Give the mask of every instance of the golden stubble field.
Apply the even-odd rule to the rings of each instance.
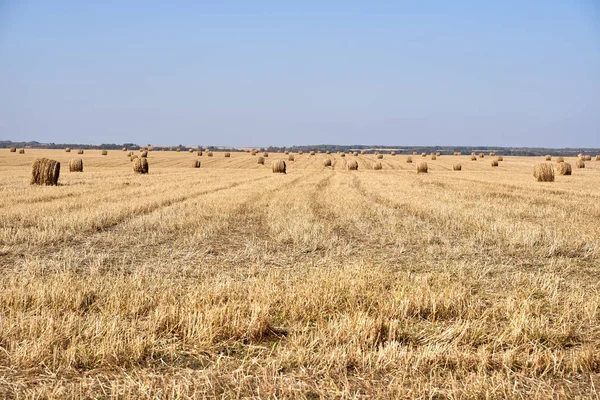
[[[150,174],[136,176],[124,152],[87,150],[83,153],[29,149],[23,155],[1,149],[0,162],[0,398],[364,398],[598,398],[600,378],[600,162],[593,161],[552,183],[535,183],[531,168],[544,158],[506,157],[497,169],[490,166],[490,157],[471,162],[468,155],[426,158],[430,173],[417,175],[415,164],[424,159],[413,155],[413,164],[406,164],[406,155],[384,155],[380,172],[371,170],[376,155],[348,156],[331,155],[333,168],[322,167],[326,154],[296,155],[286,175],[271,173],[271,161],[288,157],[271,152],[262,167],[255,156],[243,153],[197,157],[196,153],[149,152]],[[32,161],[42,156],[59,160],[63,166],[58,187],[29,186]],[[68,173],[69,158],[83,158],[84,173]],[[359,171],[346,171],[346,160],[358,160]],[[451,171],[455,162],[462,163],[462,172]],[[194,160],[201,159],[201,169],[191,168]]]

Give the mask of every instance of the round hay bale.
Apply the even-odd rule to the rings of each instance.
[[[584,155],[581,153],[578,154],[578,159],[583,160],[584,159]]]
[[[501,156],[497,156],[496,161],[500,162],[503,161],[503,156],[499,155]]]
[[[551,155],[546,155],[545,157],[545,161],[551,161],[552,159]]]
[[[492,157],[496,156],[496,153],[494,152],[489,152],[489,156]]]
[[[435,156],[436,155],[438,157],[442,154],[440,152],[436,152]]]
[[[457,164],[453,164],[453,170],[456,171],[461,171],[462,169],[462,165],[458,163]]]
[[[498,167],[499,165],[498,161],[497,160],[493,160],[491,163],[491,166],[494,167]]]
[[[101,155],[105,156],[109,153],[108,152],[107,150],[103,150],[101,153]]]
[[[563,162],[562,162],[557,165],[557,173],[560,175],[572,175],[572,168],[571,164]]]
[[[417,173],[428,173],[428,166],[426,162],[420,162],[417,166]]]
[[[264,152],[263,155],[263,157],[267,158],[269,156],[268,152]]]
[[[207,157],[213,157],[213,152],[211,151],[209,151],[205,154],[207,154]]]
[[[600,161],[600,155],[596,155],[595,159],[596,161]]]
[[[30,183],[38,185],[57,185],[60,173],[60,162],[53,160],[45,158],[39,158],[34,161],[32,168],[32,174]]]
[[[361,155],[364,155],[365,153],[364,149],[363,151],[362,149],[360,152]]]
[[[193,153],[194,151],[195,150],[191,148],[189,149],[188,150],[189,153]]]
[[[542,163],[534,166],[533,172],[533,176],[535,177],[538,182],[553,182],[555,179],[554,169],[551,163]]]
[[[437,156],[434,154],[431,155],[431,160],[437,160]]]
[[[421,155],[421,157],[425,158],[427,156],[425,152],[424,151]]]
[[[16,147],[10,147],[10,150],[9,151],[13,153],[16,153],[16,149],[17,151]]]
[[[256,156],[256,155],[258,152],[259,151],[253,150],[252,149],[251,154],[252,156]]]
[[[286,150],[284,153],[285,155],[289,155],[289,151]]]
[[[194,160],[192,164],[192,168],[199,168],[201,167],[201,163],[200,160]]]
[[[176,152],[180,152],[182,150],[178,147],[176,150]]]
[[[407,163],[411,163],[413,162],[412,157],[408,156],[410,157],[407,157],[406,162]]]
[[[65,152],[70,153],[71,152],[71,148],[67,147],[65,150]]]
[[[310,156],[314,156],[315,155],[315,151],[310,151],[309,155],[310,153]]]
[[[80,154],[84,154],[84,150],[83,149],[79,149],[77,153]]]
[[[274,160],[272,164],[272,169],[273,173],[281,173],[286,174],[286,164],[284,160]]]
[[[293,154],[289,154],[288,157],[288,161],[294,161],[295,159]]]
[[[230,158],[230,153],[228,152],[227,151],[224,155],[225,158]]]
[[[302,150],[298,150],[298,154],[301,155],[303,154],[303,151]]]
[[[138,156],[137,155],[134,155],[130,156],[130,161],[134,161],[133,160],[138,158]]]
[[[470,161],[477,161],[477,157],[475,155],[471,155],[470,159],[472,160]]]
[[[204,153],[200,150],[197,151],[197,156],[202,156],[203,154]]]
[[[345,157],[346,156],[345,153],[341,153],[340,156],[341,157]]]
[[[133,164],[133,169],[135,173],[143,174],[147,174],[149,170],[147,158],[135,158]]]
[[[460,156],[463,154],[460,152],[454,152],[454,156]]]
[[[126,152],[128,150],[126,149],[128,148],[124,147],[123,146],[122,151]]]
[[[583,160],[579,159],[576,163],[576,168],[585,168],[585,162]]]
[[[332,166],[332,164],[331,159],[328,158],[323,161],[323,165],[326,167],[328,167]]]
[[[147,150],[150,151],[154,151],[154,147],[150,146],[149,146]]]
[[[145,158],[148,156],[148,152],[146,149],[144,152],[143,150],[140,154],[140,157]]]
[[[485,157],[484,153],[480,153],[479,156],[479,158],[484,158]]]
[[[373,164],[373,170],[382,170],[382,163],[378,161]]]
[[[417,156],[419,154],[417,152],[413,152],[412,154],[413,156]]]
[[[83,172],[83,160],[81,159],[71,159],[69,162],[69,171],[72,172]]]
[[[377,157],[377,159],[383,159],[383,155],[382,154],[378,154]]]
[[[394,152],[393,150],[390,154],[392,155],[390,156],[395,156],[396,154],[395,150]]]
[[[350,170],[358,170],[358,162],[354,160],[350,160],[352,161],[348,161],[347,165],[347,169]]]
[[[592,157],[591,159],[591,155],[585,155],[584,161],[591,161]]]
[[[264,157],[260,156],[262,157],[258,157],[257,161],[258,163],[259,164],[264,165],[264,161],[265,163]]]
[[[330,153],[329,149],[328,151],[327,149],[326,154],[329,155]]]
[[[353,152],[353,153],[354,156],[358,156],[359,155],[358,152]]]
[[[25,154],[25,150],[26,149],[22,148],[20,149],[19,149],[18,153],[21,154]]]
[[[558,157],[556,157],[555,160],[557,163],[561,163],[564,162],[564,158],[560,156]]]

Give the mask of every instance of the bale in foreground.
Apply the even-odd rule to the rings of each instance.
[[[572,168],[571,164],[563,162],[562,162],[558,164],[557,169],[557,173],[560,175],[572,175]]]
[[[69,162],[69,168],[70,172],[83,172],[83,160],[81,159],[71,159]]]
[[[133,164],[133,168],[134,172],[141,174],[147,174],[149,170],[147,158],[143,157],[142,158],[138,158],[134,159]]]
[[[350,170],[358,170],[358,165],[357,161],[352,160],[347,163],[347,169]]]
[[[35,160],[32,166],[32,175],[30,183],[38,185],[57,185],[60,173],[60,162],[53,160],[45,158],[40,158]]]
[[[538,182],[553,182],[555,179],[554,169],[551,163],[543,163],[542,164],[538,164],[534,166],[533,174]]]
[[[226,158],[230,158],[230,154],[231,153],[227,152],[225,153],[224,154],[225,159]]]
[[[195,160],[194,162],[193,160],[192,167],[195,168],[200,168],[201,166],[201,162],[199,160]]]
[[[16,149],[17,151],[16,147],[10,147],[10,152],[16,153]]]
[[[417,165],[417,173],[428,173],[428,166],[426,162],[422,162]]]
[[[264,165],[264,157],[259,157],[257,161],[258,164],[260,164]]]
[[[275,160],[272,165],[272,169],[273,173],[281,173],[286,174],[286,165],[285,161],[281,160]]]
[[[326,159],[323,161],[323,165],[326,167],[328,167],[332,165],[331,159]]]
[[[462,165],[460,164],[453,164],[453,170],[456,171],[461,171],[462,169]]]

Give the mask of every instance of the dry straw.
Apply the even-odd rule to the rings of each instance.
[[[462,168],[461,164],[457,163],[458,164],[453,164],[453,170],[456,171],[461,171],[462,169]]]
[[[546,155],[545,157],[545,161],[551,161],[552,159],[551,155]]]
[[[45,158],[40,158],[35,160],[32,166],[32,174],[30,183],[38,185],[57,185],[60,173],[60,162],[53,160]]]
[[[420,162],[417,166],[417,173],[428,173],[428,166],[426,162]]]
[[[498,167],[499,165],[498,161],[497,160],[493,160],[491,163],[491,166],[494,167]]]
[[[364,149],[363,151],[362,149],[360,152],[361,155],[364,155],[365,153]]]
[[[492,157],[496,156],[496,153],[494,152],[489,152],[489,156]]]
[[[84,154],[84,150],[83,149],[79,149],[77,153],[80,154]]]
[[[328,167],[332,165],[331,159],[328,158],[323,161],[323,165],[326,167]]]
[[[350,170],[358,170],[358,162],[354,160],[350,160],[352,161],[348,161],[347,165],[347,169]]]
[[[413,162],[412,157],[408,156],[406,160],[406,163],[411,163]]]
[[[600,161],[600,155],[596,155],[595,159],[596,161]]]
[[[538,182],[553,182],[555,179],[554,169],[551,163],[542,163],[534,166],[533,172],[533,176],[535,177]]]
[[[129,157],[130,157],[134,154],[132,153],[134,152],[130,151],[125,154]]]
[[[576,162],[576,168],[585,168],[585,162],[581,159]]]
[[[557,173],[560,175],[571,175],[572,173],[572,168],[571,164],[563,162],[562,162],[557,165]]]
[[[71,152],[71,148],[67,147],[65,150],[65,152],[70,153]]]
[[[195,160],[194,162],[193,160],[192,167],[195,168],[200,168],[201,166],[201,164],[200,160]]]
[[[289,154],[288,157],[288,161],[294,161],[295,159],[293,154]]]
[[[230,158],[231,154],[228,152],[227,151],[224,155],[225,158]]]
[[[71,159],[69,162],[69,171],[72,172],[83,172],[83,160],[81,159]]]
[[[149,170],[149,168],[147,158],[135,158],[133,162],[133,169],[135,173],[143,174],[147,174]]]
[[[377,157],[377,159],[383,159],[383,155],[382,154],[378,154]]]
[[[416,151],[412,153],[413,156],[417,156],[418,154]]]
[[[106,156],[108,154],[107,150],[104,150],[100,153],[104,156]]]
[[[264,165],[264,161],[265,163],[264,157],[260,156],[262,157],[258,157],[257,161],[258,163],[259,164]]]
[[[10,152],[16,153],[16,149],[17,151],[16,147],[10,147]]]
[[[284,160],[275,160],[272,165],[272,169],[273,173],[281,173],[286,174],[286,164]]]
[[[382,170],[382,163],[380,162],[375,162],[373,165],[373,170]]]

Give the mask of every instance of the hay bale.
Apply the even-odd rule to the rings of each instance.
[[[492,157],[496,156],[496,153],[494,152],[489,152],[489,156]]]
[[[312,156],[316,155],[315,154],[315,151],[310,151],[309,155]]]
[[[257,161],[258,163],[259,164],[264,165],[265,159],[264,161],[264,157],[260,156],[262,157],[259,157]]]
[[[498,161],[497,160],[493,160],[491,163],[491,166],[494,167],[498,167],[499,165]]]
[[[484,153],[480,153],[479,156],[479,158],[484,158],[485,157]]]
[[[318,150],[317,153],[320,154],[323,152],[320,150]]]
[[[470,157],[472,161],[477,161],[477,157],[475,155],[471,155],[471,157]]]
[[[15,153],[16,153],[16,149],[17,151],[16,147],[10,147],[10,152]]]
[[[459,156],[463,153],[459,152],[454,152],[453,155],[455,156]]]
[[[20,149],[19,149],[18,153],[21,154],[25,154],[25,150],[26,149],[22,148]]]
[[[538,182],[553,182],[555,179],[554,169],[551,163],[542,163],[534,166],[533,172],[533,176],[535,177]]]
[[[360,152],[361,155],[364,155],[365,153],[364,149],[363,151],[362,149]]]
[[[273,173],[281,173],[286,174],[286,164],[284,160],[274,160],[272,164],[272,169]]]
[[[327,149],[326,154],[329,155],[330,153],[329,149],[328,151]]]
[[[289,154],[288,157],[288,161],[294,161],[295,159],[293,154]]]
[[[583,160],[579,159],[576,163],[576,168],[585,168],[585,162]]]
[[[395,156],[396,154],[395,150],[394,152],[393,150],[390,154],[392,155],[390,156]]]
[[[195,150],[191,148],[189,149],[188,150],[189,153],[193,153],[194,151]]]
[[[382,154],[378,154],[377,157],[377,159],[383,159],[383,155]]]
[[[500,162],[503,161],[503,156],[499,155],[501,156],[497,156],[496,161]]]
[[[147,157],[148,153],[148,152],[146,149],[144,152],[143,150],[140,154],[140,157],[145,158]]]
[[[67,147],[65,150],[65,152],[70,153],[71,152],[71,148]]]
[[[328,167],[332,166],[332,164],[331,159],[328,158],[323,161],[323,165],[326,167]]]
[[[84,154],[84,150],[83,149],[79,149],[77,153],[80,154]]]
[[[437,156],[434,154],[431,155],[431,160],[437,160]]]
[[[126,152],[128,150],[126,149],[128,148],[124,147],[123,146],[122,151]]]
[[[419,154],[417,152],[413,152],[412,154],[413,156],[417,156]]]
[[[436,152],[435,156],[436,155],[438,157],[442,154],[440,152]]]
[[[595,159],[596,161],[600,161],[600,155],[596,155]]]
[[[571,164],[563,162],[562,162],[557,165],[557,173],[560,175],[571,175],[572,173],[572,169]]]
[[[199,168],[201,167],[201,163],[200,160],[194,160],[192,164],[192,168]]]
[[[552,159],[551,155],[546,155],[545,157],[545,161],[551,161]]]
[[[585,155],[584,161],[591,161],[591,155]]]
[[[263,153],[263,157],[267,158],[269,156],[268,152],[264,152],[266,153]]]
[[[150,148],[149,146],[147,150],[150,151],[154,151],[154,147],[150,146]]]
[[[209,152],[206,152],[207,157],[213,157],[213,152],[211,151],[207,151]]]
[[[413,162],[412,157],[408,156],[410,157],[407,157],[406,162],[407,163],[411,163]]]
[[[358,152],[354,152],[353,154],[354,156],[358,156],[359,155]]]
[[[197,156],[202,156],[203,154],[204,153],[200,150],[197,151]]]
[[[298,150],[298,154],[301,155],[303,154],[303,151],[302,150]]]
[[[373,165],[373,170],[382,170],[382,163],[380,162],[375,162]]]
[[[130,161],[134,161],[133,160],[138,158],[138,156],[137,155],[134,155],[130,156]]]
[[[350,160],[352,161],[348,161],[347,165],[347,169],[350,170],[358,170],[358,162],[354,160]]]
[[[461,164],[457,163],[458,164],[453,164],[453,170],[456,171],[461,171],[462,169],[462,168]]]
[[[581,160],[583,160],[584,159],[584,155],[581,153],[578,154],[578,159]]]
[[[72,172],[83,172],[83,160],[81,159],[71,159],[69,162],[69,171]]]
[[[424,151],[421,155],[421,157],[425,158],[427,156],[425,152]]]
[[[45,158],[39,158],[34,161],[32,168],[32,175],[30,183],[38,185],[57,185],[60,173],[60,162],[53,160]]]
[[[420,162],[417,166],[417,173],[428,173],[428,166],[426,162]]]
[[[106,156],[108,154],[107,150],[103,150],[101,153],[101,155]]]
[[[143,174],[147,174],[149,170],[147,158],[135,158],[133,164],[133,169],[135,173]]]
[[[230,153],[228,152],[227,151],[224,155],[225,158],[230,158]]]
[[[346,156],[345,153],[341,153],[340,156],[341,158],[342,156],[342,158]]]
[[[564,158],[559,156],[560,157],[556,157],[555,160],[558,163],[560,163],[564,162]]]
[[[182,149],[178,148],[177,147],[176,152],[180,152],[181,150]]]

